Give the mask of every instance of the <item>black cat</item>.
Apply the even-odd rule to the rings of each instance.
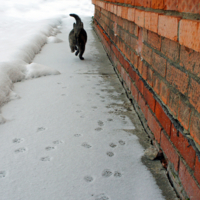
[[[79,53],[79,57],[81,60],[85,60],[84,59],[82,56],[85,50],[85,46],[87,41],[87,34],[83,27],[83,23],[78,15],[74,14],[70,14],[70,16],[75,18],[76,22],[76,23],[73,24],[73,28],[70,33],[69,36],[69,42],[72,54],[76,50],[75,56],[76,54],[76,57]]]

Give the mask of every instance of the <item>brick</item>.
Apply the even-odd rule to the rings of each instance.
[[[171,128],[171,122],[170,120],[164,111],[161,105],[157,102],[156,103],[155,110],[155,114],[158,120],[169,136],[170,136]]]
[[[153,87],[153,74],[154,72],[150,69],[152,68],[148,67],[147,80],[148,84],[152,87]]]
[[[122,9],[122,13],[121,17],[125,19],[129,18],[128,17],[128,7],[124,7],[123,5]]]
[[[147,42],[148,40],[148,30],[144,28],[143,27],[142,36],[142,42]]]
[[[145,115],[146,111],[146,109],[148,109],[146,105],[146,103],[142,96],[139,94],[139,97],[138,104],[144,115]],[[145,116],[145,118],[146,118],[146,117]]]
[[[148,43],[154,48],[160,51],[161,47],[161,37],[157,34],[150,31],[148,33]]]
[[[152,114],[150,110],[148,110],[148,118],[147,123],[150,129],[153,133],[157,142],[160,143],[161,133],[162,128],[159,123],[158,123],[156,119]]]
[[[158,18],[159,14],[158,13],[150,12],[145,12],[145,28],[153,32],[157,33],[158,31]]]
[[[127,19],[130,21],[134,22],[135,20],[135,8],[128,8],[128,12]]]
[[[194,175],[200,185],[200,160],[196,154],[196,159],[195,166]]]
[[[177,41],[178,37],[178,25],[181,18],[180,17],[176,17],[164,15],[159,15],[158,26],[158,34],[162,36],[170,39],[174,41]]]
[[[143,1],[145,0],[135,0],[135,4],[133,5],[138,6],[143,6]]]
[[[151,8],[156,9],[164,9],[164,0],[152,0],[151,4]]]
[[[132,50],[131,55],[131,61],[135,68],[138,68],[139,56],[137,56]]]
[[[179,34],[179,40],[180,44],[192,49],[198,52],[200,52],[200,36],[199,38],[200,32],[200,22],[196,20],[188,20],[184,19],[180,21]]]
[[[176,62],[179,60],[179,45],[180,47],[179,43],[166,38],[164,38],[162,39],[161,52],[170,59]]]
[[[199,0],[178,0],[178,9],[176,9],[180,12],[185,12],[194,13],[198,13],[199,15],[199,9],[200,7]]]
[[[133,50],[136,50],[137,48],[138,42],[137,44],[137,39],[132,36],[129,41],[129,44]]]
[[[136,51],[139,56],[141,56],[141,54],[143,46],[143,29],[139,27],[138,30],[138,46]]]
[[[165,136],[164,131],[162,131],[161,136],[161,147],[168,160],[174,165],[174,169],[177,171],[178,171],[179,157],[176,151],[166,135]]]
[[[190,103],[194,106],[196,110],[200,113],[200,101],[199,103],[200,97],[200,84],[195,81],[195,80],[191,78],[189,89],[188,95]]]
[[[142,58],[151,65],[152,63],[152,49],[151,49],[147,46],[143,44],[142,47]]]
[[[144,80],[147,80],[148,72],[148,67],[143,63],[142,76]]]
[[[173,143],[180,153],[188,165],[192,170],[194,170],[194,166],[195,162],[196,153],[192,146],[190,145],[188,141],[182,134],[178,132],[174,126],[173,124],[172,127],[171,132],[171,136],[170,138]]]
[[[178,9],[178,0],[164,0],[164,4],[165,10],[172,10],[177,11]]]
[[[159,55],[154,52],[153,51],[152,62],[152,67],[163,77],[165,77],[166,73],[166,59],[165,59]]]
[[[166,104],[168,103],[169,95],[170,91],[167,85],[167,84],[162,81],[161,80],[160,89],[160,95],[161,99],[165,105]]]
[[[143,7],[148,8],[152,7],[151,6],[151,0],[143,0]]]
[[[144,23],[145,15],[144,17],[145,12],[141,10],[135,9],[135,22],[138,26],[143,27],[144,27]]]
[[[194,138],[195,142],[199,144],[200,146],[200,117],[197,116],[197,114],[193,113],[191,117],[190,128],[190,133],[193,138]]]
[[[131,84],[131,92],[136,102],[137,101],[138,103],[138,95],[139,95],[138,91],[136,87],[132,82]]]
[[[144,83],[143,82],[137,74],[136,75],[136,79],[135,83],[139,91],[139,92],[143,94]]]
[[[184,188],[186,192],[190,199],[191,200],[195,200],[199,199],[200,195],[200,189],[197,185],[191,174],[190,175],[189,171],[184,164],[183,161],[180,160],[179,175],[179,177]]]
[[[154,112],[155,111],[155,107],[156,101],[153,96],[153,94],[147,89],[149,88],[144,87],[144,98],[152,111]]]
[[[131,66],[130,66],[128,70],[129,75],[132,80],[135,81],[135,77],[136,73]]]
[[[154,74],[153,75],[153,88],[155,92],[159,95],[160,93],[160,80],[158,76]]]
[[[171,90],[170,91],[169,98],[168,103],[169,104],[167,104],[172,115],[173,115],[176,119],[178,115],[179,101],[180,97],[179,99],[179,94]]]
[[[180,98],[179,104],[178,115],[178,119],[183,127],[187,130],[189,129],[189,123],[191,112],[191,108],[181,99]]]
[[[115,4],[113,10],[115,15],[117,15],[117,10],[118,6],[116,5]]]
[[[187,70],[193,73],[199,77],[200,77],[200,53],[197,52],[193,50],[183,46],[181,46],[180,53],[180,65],[184,67]]]
[[[143,66],[143,61],[142,63],[141,59],[139,59],[138,66],[138,70],[141,76],[142,72]]]
[[[117,9],[117,15],[118,17],[122,17],[122,6],[118,6]]]
[[[189,78],[187,74],[176,68],[168,63],[167,64],[167,73],[166,77],[167,81],[171,84],[183,94],[186,94],[188,89],[188,84]]]

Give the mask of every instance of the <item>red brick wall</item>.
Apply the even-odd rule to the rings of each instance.
[[[147,126],[154,133],[153,142],[164,154],[168,162],[168,166],[172,166],[173,174],[177,176],[177,185],[181,182],[186,194],[183,195],[179,190],[180,197],[196,200],[200,199],[200,93],[200,19],[200,0],[95,0],[91,0],[95,7],[95,30],[100,37],[104,46],[116,69],[124,83],[130,92],[135,102],[137,102],[146,119]]]

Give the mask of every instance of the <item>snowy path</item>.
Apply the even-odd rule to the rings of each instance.
[[[72,26],[73,19],[65,18],[62,25],[61,33],[56,36],[64,42],[46,44],[33,61],[53,68],[59,71],[60,75],[42,77],[15,84],[14,90],[21,98],[10,102],[2,108],[3,115],[8,121],[0,127],[1,138],[0,143],[0,200],[7,200],[122,200],[145,200],[149,199],[158,200],[164,199],[151,174],[141,161],[144,150],[138,141],[137,137],[129,132],[135,129],[135,126],[125,113],[130,112],[133,116],[135,111],[127,111],[124,105],[130,110],[130,103],[125,97],[124,92],[98,40],[90,26],[90,18],[84,18],[85,27],[88,33],[89,39],[84,56],[85,60],[81,61],[70,52],[68,41],[68,34]]]

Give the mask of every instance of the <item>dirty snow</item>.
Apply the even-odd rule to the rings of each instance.
[[[0,52],[0,104],[4,105],[0,117],[0,200],[64,200],[123,200],[144,200],[148,199],[159,200],[164,199],[161,192],[151,174],[140,160],[145,151],[139,143],[137,137],[130,133],[136,128],[131,120],[124,114],[127,110],[124,106],[125,100],[121,99],[122,88],[119,83],[119,92],[107,81],[115,75],[105,53],[95,47],[98,41],[90,27],[91,16],[93,15],[93,7],[90,0],[69,1],[65,0],[26,0],[18,2],[11,0],[0,3],[0,39],[1,43]],[[89,39],[84,57],[86,61],[81,61],[70,52],[68,41],[68,34],[71,29],[74,19],[67,17],[72,11],[81,15],[88,33]],[[103,72],[109,74],[105,78],[99,71],[104,61],[105,68]],[[100,55],[103,57],[103,61],[99,59]]]

